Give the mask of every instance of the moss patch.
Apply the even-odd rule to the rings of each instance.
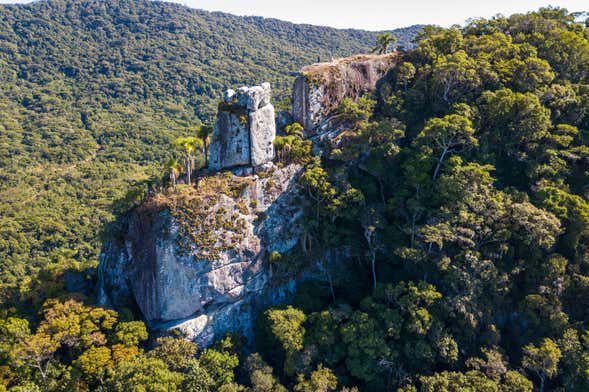
[[[243,196],[245,191],[252,183],[251,179],[234,176],[230,173],[220,173],[214,176],[202,178],[197,187],[180,186],[175,192],[167,194],[160,193],[151,198],[140,208],[146,211],[160,211],[167,209],[174,218],[178,226],[177,248],[180,255],[193,254],[196,260],[202,259],[211,261],[218,260],[222,252],[237,247],[243,241],[247,227],[247,221],[244,215],[250,215],[250,210]],[[229,201],[223,201],[223,195],[235,200],[238,208],[234,208],[233,204]]]

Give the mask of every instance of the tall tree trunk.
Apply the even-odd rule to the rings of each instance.
[[[433,176],[432,180],[435,182],[439,173],[439,171],[441,167],[441,165],[448,151],[449,147],[444,147],[444,149],[439,159],[435,170]]]
[[[189,185],[191,184],[191,167],[190,160],[188,157],[186,160],[187,179],[188,186]]]

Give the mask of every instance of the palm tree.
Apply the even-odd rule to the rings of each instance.
[[[177,159],[173,158],[171,158],[166,162],[165,169],[167,170],[169,178],[175,190],[176,186],[177,180],[180,170],[180,166],[181,167]]]
[[[203,142],[203,149],[205,161],[205,167],[208,167],[208,162],[209,158],[208,149],[210,141],[210,135],[212,134],[213,128],[212,126],[208,125],[202,125],[198,130],[198,134],[199,138],[201,138]]]
[[[389,46],[394,46],[397,42],[396,36],[389,32],[385,32],[377,36],[377,45],[373,48],[372,53],[385,54],[388,52]]]
[[[181,137],[174,140],[173,144],[177,151],[181,154],[186,168],[187,178],[187,183],[191,185],[191,174],[194,162],[194,152],[200,150],[203,146],[203,142],[200,138],[196,137]]]

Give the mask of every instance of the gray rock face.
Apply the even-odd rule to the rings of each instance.
[[[295,81],[293,92],[293,111],[292,116],[294,121],[300,123],[305,130],[306,136],[310,136],[315,129],[320,123],[322,119],[327,113],[323,110],[322,103],[324,99],[324,87],[312,85],[304,76],[299,76]]]
[[[239,184],[246,184],[239,197],[220,194],[208,203],[198,204],[199,222],[214,219],[238,223],[215,226],[210,235],[217,250],[212,257],[203,258],[204,252],[192,241],[193,235],[201,235],[195,227],[189,234],[181,230],[181,221],[168,209],[153,209],[141,206],[130,218],[129,227],[122,240],[112,240],[104,246],[99,269],[99,302],[119,308],[135,301],[151,328],[158,329],[179,328],[201,346],[207,346],[215,339],[230,331],[250,336],[255,312],[285,295],[287,288],[277,291],[269,288],[271,272],[266,259],[268,254],[273,251],[284,253],[295,247],[302,232],[299,220],[302,212],[296,201],[298,189],[296,183],[301,168],[297,165],[290,165],[280,169],[269,167],[266,177],[240,177]],[[189,249],[182,247],[181,243],[189,243]],[[220,179],[227,174],[218,174]]]
[[[294,121],[299,123],[305,128],[305,137],[313,137],[319,133],[344,98],[351,98],[355,100],[361,96],[374,90],[378,82],[386,76],[397,64],[399,55],[395,53],[381,55],[360,55],[336,60],[330,63],[320,63],[304,67],[295,81],[293,91],[293,104],[292,113]]]
[[[248,87],[241,87],[237,91],[227,90],[224,95],[224,102],[219,108],[218,117],[211,138],[209,167],[212,171],[243,166],[251,166],[256,167],[274,160],[274,148],[273,143],[276,133],[276,129],[274,107],[270,104],[271,94],[270,83],[264,83],[260,86]]]
[[[267,104],[260,109],[249,113],[249,120],[251,145],[250,149],[251,153],[251,165],[255,167],[260,166],[274,159],[274,147],[273,142],[276,135],[275,114],[273,105]]]
[[[209,149],[210,156],[209,167],[214,170],[219,170],[232,167],[250,165],[250,152],[251,148],[250,141],[250,133],[248,125],[243,116],[229,111],[220,111],[211,137],[211,143]]]

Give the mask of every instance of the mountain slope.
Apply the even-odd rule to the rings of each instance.
[[[295,24],[256,17],[244,17],[194,10],[176,4],[145,1],[51,0],[25,5],[0,5],[0,227],[0,302],[36,291],[41,273],[44,281],[56,280],[56,285],[44,284],[42,292],[30,297],[31,301],[59,292],[62,271],[67,268],[77,269],[95,265],[102,227],[113,218],[113,201],[122,208],[133,200],[133,195],[146,189],[145,181],[161,170],[161,163],[170,153],[170,141],[177,136],[187,134],[200,119],[209,120],[215,112],[217,99],[226,87],[270,81],[279,100],[288,98],[293,76],[302,65],[330,57],[368,51],[374,43],[376,33]],[[401,44],[408,45],[419,28],[415,27],[396,32]],[[136,184],[127,195],[128,186]]]

